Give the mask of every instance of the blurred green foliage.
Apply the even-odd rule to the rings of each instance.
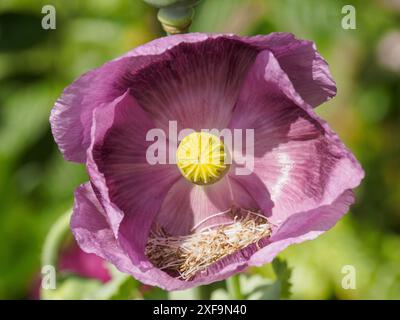
[[[237,33],[250,35],[280,31],[294,32],[300,38],[312,39],[329,62],[338,87],[338,96],[318,110],[356,155],[366,170],[366,177],[361,187],[357,190],[358,200],[351,212],[331,230],[316,240],[291,247],[282,254],[292,269],[291,284],[292,298],[347,299],[400,299],[400,142],[400,73],[378,62],[386,59],[385,52],[379,51],[380,44],[387,34],[400,31],[400,1],[372,0],[329,1],[303,0],[204,0],[197,9],[192,31]],[[72,204],[74,188],[87,179],[84,167],[64,161],[53,142],[48,121],[50,109],[64,87],[83,72],[98,66],[138,45],[163,35],[156,18],[156,11],[139,0],[49,0],[1,0],[0,6],[0,298],[27,298],[40,267],[40,254],[44,238],[50,226]],[[357,30],[345,30],[341,28],[342,8],[346,4],[355,5],[357,12]],[[57,30],[41,29],[42,5],[53,4],[57,11]],[[341,285],[343,276],[342,267],[346,265],[353,265],[357,272],[356,290],[344,290]],[[244,277],[252,279],[259,285],[273,274],[271,266],[250,269]],[[217,298],[223,284],[208,286],[208,297]],[[165,293],[157,289],[151,294],[144,294],[147,298],[166,297]],[[252,285],[250,280],[243,284],[245,288]]]

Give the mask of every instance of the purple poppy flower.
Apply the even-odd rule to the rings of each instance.
[[[112,263],[120,270],[149,285],[155,285],[168,290],[183,289],[224,279],[251,266],[259,266],[269,262],[281,251],[291,244],[313,239],[333,226],[348,210],[354,200],[353,189],[359,185],[364,173],[356,159],[324,121],[315,114],[313,108],[334,96],[337,91],[326,64],[311,41],[299,40],[286,33],[276,33],[265,36],[241,37],[230,35],[190,34],[165,37],[141,46],[121,57],[83,75],[65,90],[53,109],[50,120],[54,137],[66,160],[86,163],[90,181],[77,189],[71,227],[77,241],[84,251],[96,254]],[[223,140],[198,133],[203,129],[225,129],[254,129],[253,156],[254,169],[247,175],[236,175],[235,153],[231,164],[224,165],[229,153]],[[147,132],[156,128],[168,131],[170,121],[176,121],[179,129],[190,128],[195,130],[178,145],[177,164],[150,164],[145,154],[152,143],[146,139]],[[211,149],[198,144],[198,137],[216,140],[218,162],[207,165],[185,161],[182,153],[202,157]]]

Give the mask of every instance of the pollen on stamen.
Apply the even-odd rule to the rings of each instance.
[[[194,231],[188,235],[184,236],[173,236],[164,231],[160,226],[154,228],[151,232],[146,246],[145,253],[151,262],[157,267],[165,271],[178,274],[181,279],[186,280],[190,280],[199,272],[204,271],[214,263],[252,244],[258,245],[260,240],[270,236],[272,231],[272,226],[264,216],[256,212],[242,209],[237,209],[241,212],[236,212],[232,223],[207,228],[199,231]]]

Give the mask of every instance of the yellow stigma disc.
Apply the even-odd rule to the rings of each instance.
[[[179,145],[176,153],[177,165],[184,177],[188,180],[196,184],[203,185],[215,183],[217,181],[222,178],[229,168],[227,153],[223,142],[216,136],[212,134],[204,132],[193,132],[184,138]]]

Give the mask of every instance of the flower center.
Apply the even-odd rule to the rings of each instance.
[[[193,183],[201,185],[205,185],[214,183],[221,179],[228,170],[229,168],[228,159],[228,155],[224,144],[219,137],[209,133],[203,132],[193,132],[184,138],[179,145],[176,153],[177,165],[184,177]]]

